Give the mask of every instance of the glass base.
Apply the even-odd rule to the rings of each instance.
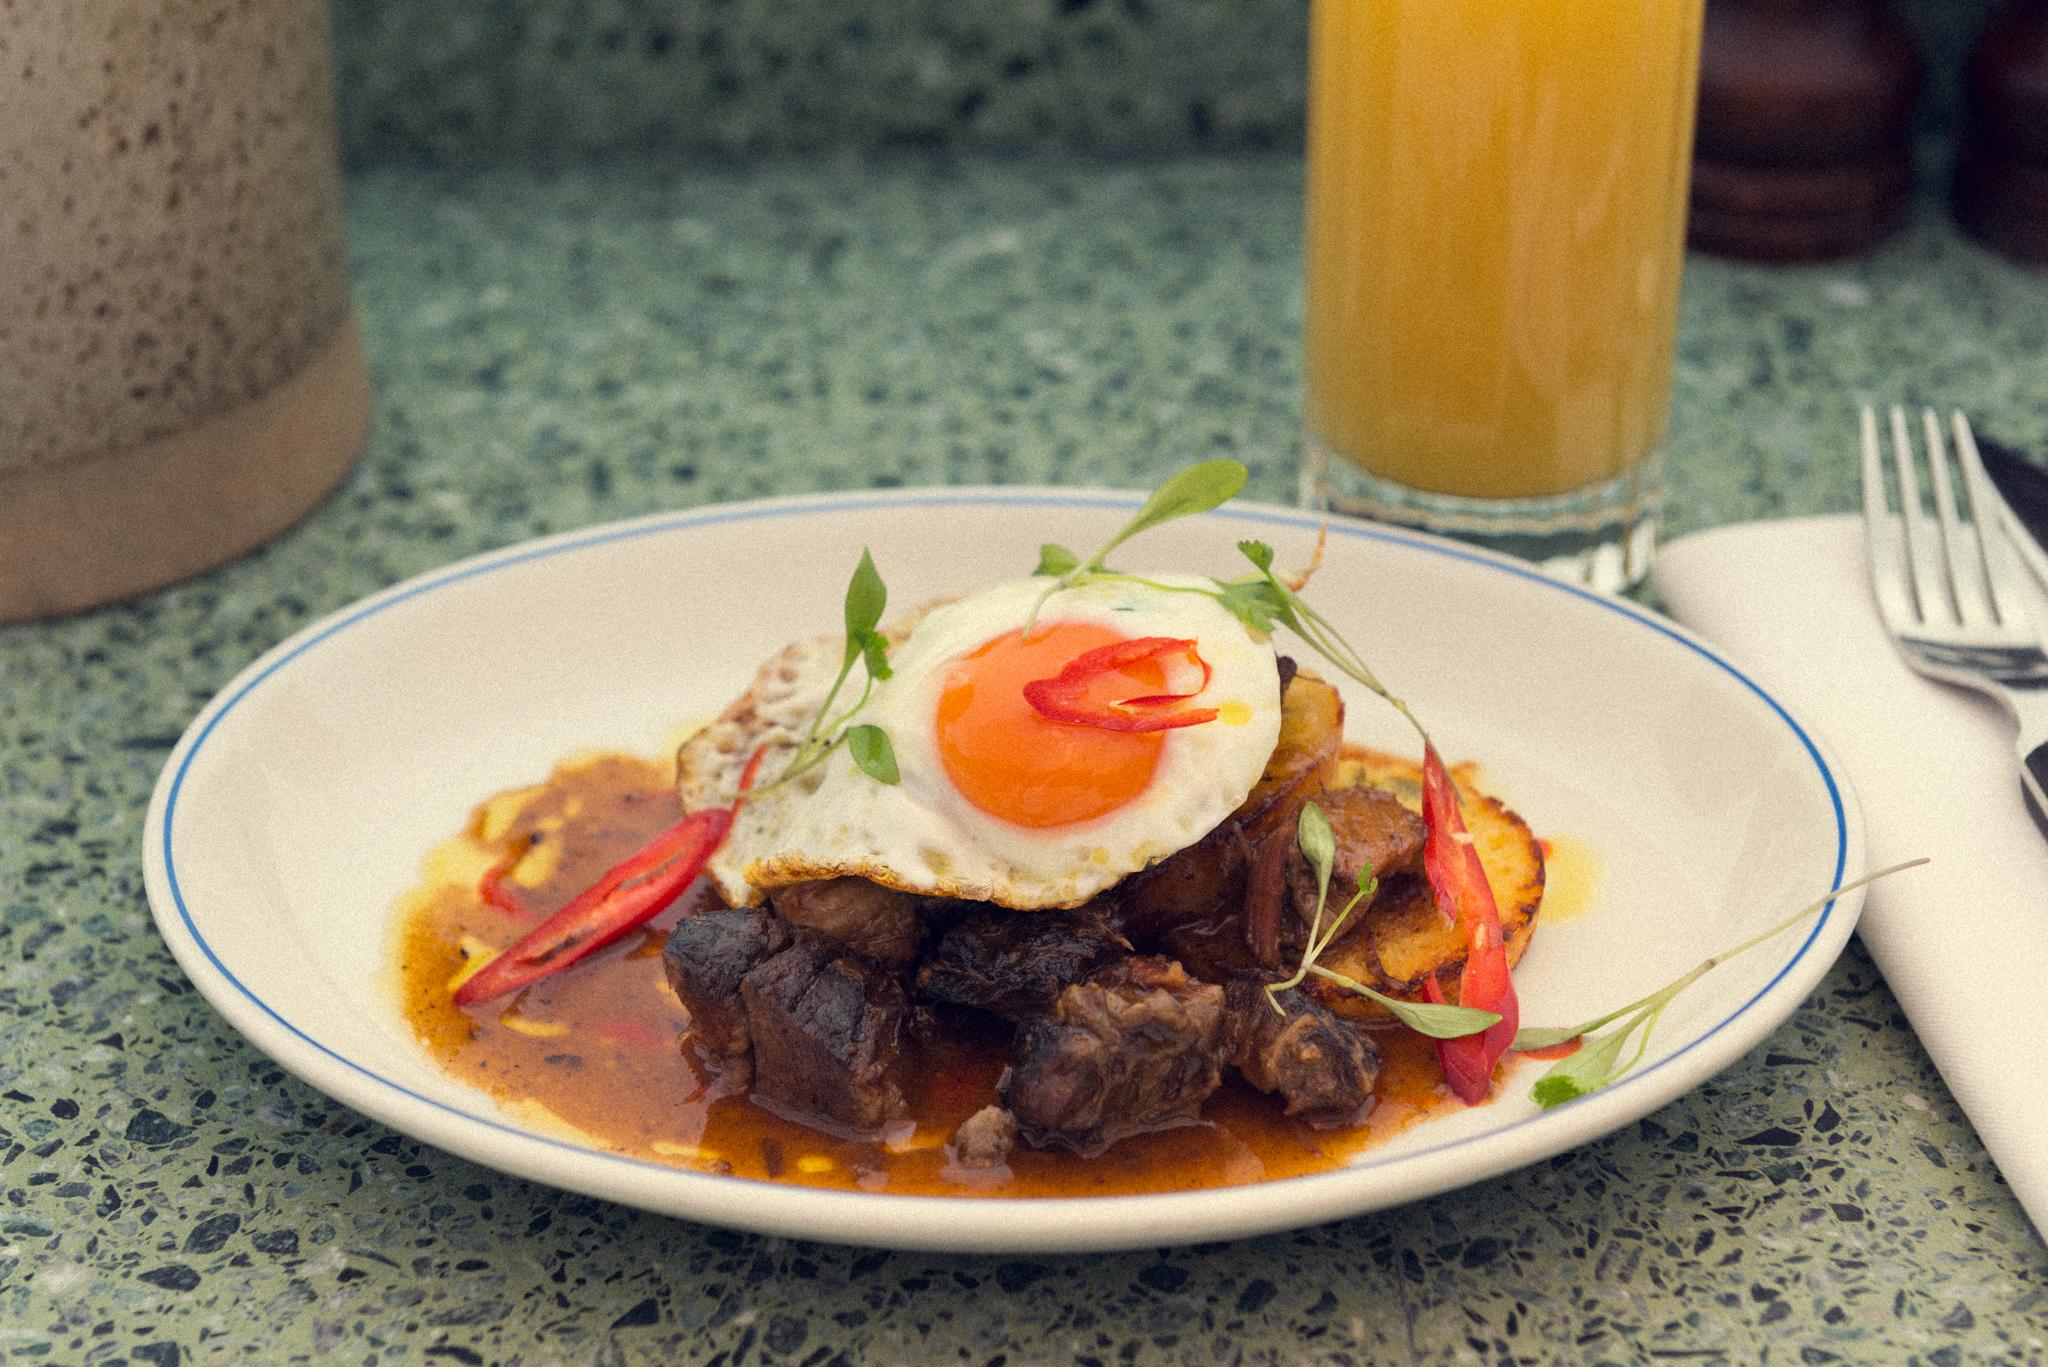
[[[1299,498],[1304,506],[1445,535],[1532,562],[1558,578],[1603,591],[1618,592],[1635,586],[1646,574],[1655,547],[1662,488],[1662,448],[1618,476],[1562,495],[1522,498],[1482,499],[1422,491],[1364,472],[1311,436],[1307,439]]]

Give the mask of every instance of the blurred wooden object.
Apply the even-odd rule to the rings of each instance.
[[[1879,241],[1898,224],[1910,197],[1910,125],[1922,78],[1919,61],[1903,24],[1880,0],[1710,0],[1706,7],[1688,241],[1696,248],[1720,255],[1779,262],[1826,259],[1854,253]]]
[[[2048,0],[2016,0],[1994,15],[1974,46],[1968,73],[1969,122],[1961,146],[1954,189],[1954,210],[1963,227],[1995,250],[2028,264],[2048,266]]]

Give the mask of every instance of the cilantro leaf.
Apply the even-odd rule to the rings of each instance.
[[[860,648],[868,674],[876,681],[889,680],[893,672],[887,658],[888,640],[878,633],[871,633],[862,639]]]
[[[1276,623],[1291,624],[1292,610],[1264,578],[1217,582],[1216,601],[1246,626],[1262,633],[1270,633]]]
[[[1621,1053],[1633,1029],[1621,1029],[1588,1041],[1578,1051],[1553,1065],[1532,1087],[1532,1097],[1546,1110],[1605,1087],[1623,1071],[1620,1065]]]

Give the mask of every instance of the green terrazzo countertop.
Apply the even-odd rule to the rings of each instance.
[[[143,812],[158,766],[195,710],[249,660],[307,621],[395,580],[477,551],[598,520],[776,492],[971,481],[1147,484],[1188,457],[1231,453],[1254,469],[1253,495],[1283,501],[1292,487],[1299,313],[1299,160],[1284,154],[1141,164],[936,159],[812,161],[721,171],[629,162],[568,173],[371,170],[351,182],[353,251],[378,390],[374,435],[359,473],[305,524],[239,564],[125,607],[0,632],[0,1358],[51,1363],[560,1363],[1637,1361],[2039,1363],[2048,1357],[2048,1259],[1859,948],[1761,1050],[1696,1092],[1601,1142],[1469,1189],[1367,1218],[1241,1243],[1095,1257],[992,1258],[883,1253],[721,1232],[531,1185],[428,1149],[303,1087],[233,1034],[183,979],[150,926],[138,866]],[[2048,283],[1979,253],[1930,212],[1876,256],[1786,273],[1694,260],[1687,285],[1671,447],[1671,527],[1853,506],[1851,406],[1864,397],[1959,402],[2003,440],[2048,452]]]

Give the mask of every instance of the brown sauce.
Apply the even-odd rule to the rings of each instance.
[[[1328,1170],[1441,1106],[1455,1104],[1441,1080],[1429,1042],[1404,1030],[1381,1032],[1383,1068],[1374,1105],[1361,1126],[1320,1131],[1282,1116],[1280,1103],[1231,1078],[1204,1106],[1201,1124],[1128,1139],[1095,1159],[1017,1149],[1004,1176],[951,1168],[944,1143],[961,1120],[996,1100],[995,1082],[1009,1051],[1006,1027],[960,1014],[925,1056],[908,1126],[884,1144],[833,1137],[723,1092],[680,1041],[689,1020],[665,984],[659,951],[692,893],[638,933],[521,993],[464,1010],[449,999],[466,957],[501,949],[680,815],[667,763],[609,754],[567,760],[544,782],[481,803],[466,829],[430,854],[424,882],[400,906],[398,981],[404,1012],[422,1046],[453,1076],[517,1108],[540,1111],[609,1151],[695,1169],[823,1187],[918,1194],[1024,1197],[1118,1195],[1238,1185]],[[483,903],[476,890],[480,874],[523,848],[508,881],[531,914],[519,916]]]

